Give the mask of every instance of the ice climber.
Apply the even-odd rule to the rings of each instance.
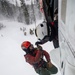
[[[35,29],[35,34],[39,41],[38,41],[35,43],[36,45],[41,44],[43,44],[49,41],[51,42],[52,40],[54,47],[54,48],[58,48],[59,47],[58,34],[58,24],[57,20],[55,21],[50,23],[46,22],[43,22],[38,25]]]
[[[27,63],[30,63],[28,64],[32,65],[36,72],[37,73],[40,75],[47,75],[56,74],[58,71],[57,67],[54,66],[51,61],[50,58],[49,54],[44,50],[43,50],[41,46],[39,46],[36,48],[34,48],[33,44],[30,44],[32,43],[28,41],[24,41],[21,45],[22,50],[26,53],[24,56],[25,59]],[[43,57],[45,56],[46,60],[46,62]]]
[[[39,24],[35,29],[35,34],[39,41],[38,41],[35,43],[36,45],[41,44],[43,44],[49,41],[52,42],[53,42],[54,48],[58,48],[59,46],[58,32],[58,0],[57,1],[53,0],[39,0],[40,6],[41,13],[42,11],[45,17],[46,21]],[[55,5],[55,3],[56,3],[56,4]],[[47,10],[47,8],[48,8],[48,9]]]

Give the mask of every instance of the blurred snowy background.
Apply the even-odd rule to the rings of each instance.
[[[31,66],[27,63],[26,63],[23,55],[26,54],[22,51],[21,47],[21,43],[26,40],[28,40],[35,45],[35,43],[37,40],[37,39],[34,33],[34,30],[37,24],[38,25],[41,21],[42,23],[43,17],[43,16],[39,9],[39,4],[37,0],[35,2],[28,0],[27,1],[21,0],[0,0],[0,75],[37,75],[34,70],[32,66]],[[50,54],[50,51],[54,49],[52,42],[47,42],[46,44],[42,45],[43,49],[49,52]],[[59,71],[57,75],[60,75],[60,73]]]
[[[35,23],[34,22],[43,18],[42,14],[39,9],[39,2],[37,1],[29,0],[31,1],[27,0],[28,1],[22,0],[0,0],[0,20],[6,19],[11,20],[12,20],[24,23],[28,25],[31,24]],[[30,3],[30,4],[29,5],[29,3]],[[38,15],[38,16],[37,17],[37,15]]]

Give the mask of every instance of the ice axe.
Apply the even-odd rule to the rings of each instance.
[[[41,46],[38,44],[36,45],[39,50],[43,50],[42,46]]]

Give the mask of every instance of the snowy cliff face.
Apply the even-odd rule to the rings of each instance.
[[[30,41],[35,47],[35,41],[36,43],[37,39],[35,35],[30,35],[29,32],[30,27],[31,29],[35,28],[35,25],[29,25],[27,26],[23,23],[16,22],[12,21],[0,21],[0,27],[1,25],[0,29],[1,27],[0,32],[0,75],[38,75],[35,71],[33,67],[26,62],[25,61],[24,56],[22,56],[26,53],[24,52],[23,52],[21,48],[21,44],[22,42],[27,40]],[[53,50],[53,46],[52,42],[47,42],[46,44],[42,45],[43,49],[47,51],[47,52],[51,52],[49,51]],[[28,35],[24,35],[24,33],[22,32],[26,32],[27,34]],[[55,75],[61,75],[59,72]],[[37,23],[40,23],[41,21],[40,22],[38,21]],[[27,29],[24,29],[25,28]]]
[[[0,75],[6,75],[4,74],[9,75],[22,75],[20,74],[25,75],[27,74],[28,75],[32,74],[30,75],[36,75],[36,73],[35,73],[33,68],[31,67],[33,66],[28,65],[25,61],[24,57],[23,56],[24,54],[21,48],[21,43],[26,40],[31,40],[29,39],[33,40],[34,41],[31,42],[34,42],[35,39],[36,41],[36,39],[34,35],[31,35],[29,35],[29,29],[27,28],[30,28],[26,26],[22,23],[7,21],[0,21],[0,27],[1,25],[0,29],[1,27],[0,32]],[[27,36],[24,36],[23,31],[19,29],[24,27],[26,27],[27,32]],[[33,39],[33,36],[34,36],[34,40]],[[26,72],[29,71],[31,72]]]

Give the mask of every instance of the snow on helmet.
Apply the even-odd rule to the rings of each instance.
[[[31,44],[29,41],[24,41],[21,46],[23,50],[24,49],[28,49]]]
[[[36,37],[40,40],[42,40],[44,37],[48,35],[48,32],[46,22],[44,22],[40,24],[36,27],[35,32]]]

